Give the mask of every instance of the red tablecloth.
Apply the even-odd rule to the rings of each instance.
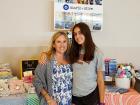
[[[140,93],[136,92],[134,89],[130,89],[129,92],[121,94],[117,93],[110,93],[106,92],[105,95],[105,105],[140,105]]]

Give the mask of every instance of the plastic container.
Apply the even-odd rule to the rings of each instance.
[[[111,59],[109,62],[109,76],[110,76],[114,77],[117,71],[117,63],[116,59]]]
[[[115,85],[118,87],[128,89],[130,88],[130,79],[128,78],[115,78]]]

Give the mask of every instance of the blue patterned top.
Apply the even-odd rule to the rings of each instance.
[[[52,79],[53,83],[52,81],[52,92],[53,90],[52,95],[55,100],[56,100],[58,105],[71,105],[72,95],[72,71],[71,66],[70,64],[62,65],[58,65],[56,60],[54,60],[53,70],[52,73],[53,71]]]

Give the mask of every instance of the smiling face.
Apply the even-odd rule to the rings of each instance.
[[[75,27],[74,32],[74,38],[76,42],[80,45],[84,45],[85,40],[85,36],[81,33],[81,31],[79,27]]]
[[[59,53],[64,54],[66,52],[68,43],[66,37],[63,35],[61,35],[54,41],[53,46],[55,49],[56,53]]]

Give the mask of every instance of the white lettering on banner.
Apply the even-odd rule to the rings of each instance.
[[[89,7],[84,7],[84,10],[93,10],[93,8]]]
[[[55,8],[54,6],[55,11],[61,12],[59,11],[64,12],[80,12],[93,13],[97,13],[100,14],[98,13],[102,14],[103,12],[103,6],[98,5],[94,5],[80,4],[76,4],[62,3],[55,3]]]
[[[84,8],[78,7],[76,7],[70,6],[70,9],[80,10]]]
[[[77,6],[79,7],[70,6],[70,9],[81,10],[93,10],[93,6],[92,8],[90,7],[81,7]]]

